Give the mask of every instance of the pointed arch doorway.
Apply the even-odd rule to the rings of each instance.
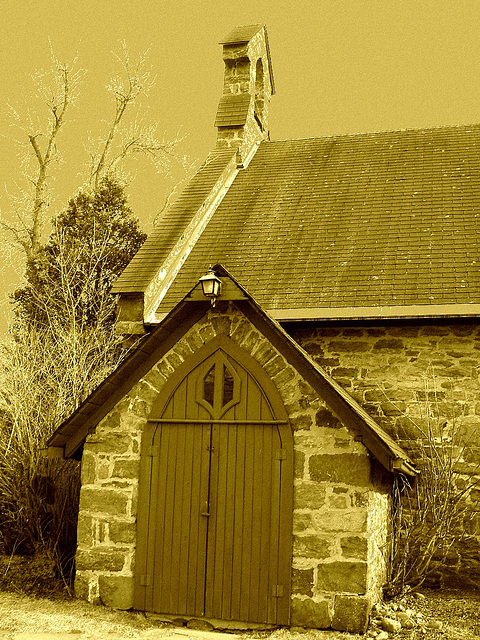
[[[154,407],[142,445],[135,579],[135,609],[159,613],[277,624],[289,624],[293,475],[293,442],[286,412],[277,390],[263,369],[230,339],[223,336],[207,344],[178,369],[168,382]]]

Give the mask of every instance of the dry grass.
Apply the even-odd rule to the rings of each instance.
[[[51,600],[0,591],[0,637],[8,638],[10,634],[31,632],[53,634],[71,633],[73,638],[77,635],[78,640],[123,639],[151,640],[158,639],[187,640],[188,636],[201,638],[202,633],[158,623],[140,613],[120,612],[74,600]],[[403,630],[390,636],[391,640],[471,640],[480,639],[480,594],[475,592],[447,591],[426,591],[426,598],[420,600],[412,599],[411,606],[424,615],[425,621],[438,620],[442,622],[442,630],[422,629]],[[333,631],[278,629],[272,632],[249,632],[235,635],[246,640],[360,640],[361,636]],[[215,634],[205,633],[205,639],[211,640]]]
[[[410,630],[404,630],[392,636],[392,640],[480,640],[480,593],[476,591],[450,590],[438,590],[426,589],[421,592],[427,597],[420,599],[409,596],[406,600],[408,605],[423,615],[426,622],[433,620],[441,622],[442,626],[440,630],[427,629],[424,633],[420,628]]]
[[[181,636],[178,628],[165,625],[160,626],[141,613],[122,612],[109,609],[102,606],[95,606],[76,600],[51,600],[4,592],[0,592],[0,637],[6,633],[34,632],[41,633],[77,633],[79,640],[113,638],[161,639],[171,637],[181,640],[186,640],[185,629],[181,629]],[[279,629],[271,633],[260,633],[256,632],[241,634],[246,638],[266,638],[273,640],[358,640],[359,636],[346,633],[313,630],[305,632],[298,632]],[[189,635],[194,636],[200,633],[189,631]]]
[[[265,636],[269,640],[359,640],[362,636],[349,634],[336,631],[313,630],[306,630],[298,632],[287,629],[279,629]]]
[[[23,632],[64,633],[71,632],[81,633],[93,638],[103,638],[109,636],[138,637],[142,632],[156,627],[141,614],[115,611],[100,606],[96,607],[77,600],[51,600],[0,592],[0,632]]]

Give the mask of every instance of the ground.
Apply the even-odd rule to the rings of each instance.
[[[51,563],[40,557],[30,558],[18,556],[7,556],[0,554],[0,640],[120,640],[131,638],[138,640],[359,640],[361,636],[331,631],[295,629],[279,629],[272,631],[229,634],[201,631],[165,624],[141,613],[121,612],[101,606],[94,606],[69,597],[64,584],[56,575]],[[386,634],[389,640],[480,640],[480,591],[442,590],[425,589],[419,594],[412,594],[382,606],[378,612],[373,612],[370,628],[364,638],[370,640],[375,638],[387,640],[380,624],[384,618],[400,618],[407,611],[414,622],[412,628]]]
[[[116,611],[70,599],[48,599],[8,592],[0,592],[0,640],[58,640],[99,640],[104,638],[114,640],[133,638],[140,640],[166,639],[175,640],[240,640],[319,640],[359,640],[359,636],[336,632],[296,629],[292,630],[280,629],[270,632],[252,632],[234,635],[199,631],[158,624],[142,614]],[[422,614],[423,624],[413,629],[405,629],[395,634],[388,634],[389,640],[471,640],[480,639],[480,593],[474,592],[424,590],[422,598],[412,596],[406,601],[406,606]],[[442,629],[428,628],[428,621],[441,622]]]
[[[411,618],[414,622],[413,628],[408,629],[404,628],[397,632],[388,634],[389,640],[472,640],[480,638],[480,592],[476,591],[452,590],[440,590],[426,589],[419,593],[415,593],[389,603],[383,608],[382,615],[377,618],[379,622],[384,617],[393,618],[402,616],[402,612],[411,612]],[[381,630],[381,623],[377,626],[373,618],[366,637],[377,637],[373,634]]]

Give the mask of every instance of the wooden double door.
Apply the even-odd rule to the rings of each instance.
[[[266,375],[250,361],[244,364],[245,356],[239,351],[232,357],[232,344],[229,350],[218,348],[193,365],[171,392],[161,408],[161,417],[153,415],[143,447],[137,546],[135,604],[136,609],[168,614],[280,624],[289,623],[293,470],[293,449],[290,430],[280,406],[271,381],[259,379]]]

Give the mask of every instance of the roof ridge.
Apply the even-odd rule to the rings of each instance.
[[[473,123],[453,125],[437,125],[429,127],[416,127],[397,129],[375,131],[343,133],[320,136],[313,136],[297,138],[287,138],[274,140],[262,141],[262,145],[264,143],[271,144],[285,142],[293,142],[309,140],[324,140],[340,138],[345,138],[367,136],[371,136],[387,134],[428,131],[432,131],[452,129],[459,129],[471,127],[480,127],[480,122],[478,123]]]

